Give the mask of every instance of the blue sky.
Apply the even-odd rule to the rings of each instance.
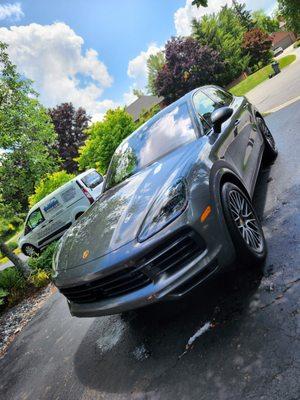
[[[146,82],[146,60],[149,55],[158,51],[168,38],[177,34],[189,34],[191,17],[201,18],[204,13],[218,10],[220,6],[232,0],[209,0],[209,8],[198,10],[190,5],[192,0],[57,0],[46,1],[36,0],[4,1],[0,0],[0,39],[10,44],[9,54],[21,72],[34,80],[36,88],[41,94],[41,101],[47,106],[53,106],[56,102],[71,101],[86,108],[96,119],[101,117],[107,108],[130,102],[133,98],[131,93],[133,87],[143,88]],[[255,9],[263,7],[268,13],[275,4],[275,0],[247,0],[248,6]]]

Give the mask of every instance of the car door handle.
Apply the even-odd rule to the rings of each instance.
[[[237,119],[236,121],[235,119],[234,126],[238,126],[240,122],[240,119]]]

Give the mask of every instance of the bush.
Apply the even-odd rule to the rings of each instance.
[[[18,243],[15,241],[11,241],[7,243],[8,248],[12,251],[16,250],[18,247]]]
[[[31,275],[30,280],[30,281],[36,288],[40,288],[46,286],[49,282],[51,273],[44,270],[38,269],[35,273]]]
[[[32,257],[28,259],[28,263],[29,267],[33,274],[39,273],[37,272],[39,271],[44,271],[50,274],[52,270],[52,260],[53,256],[56,246],[57,242],[53,242],[42,252],[40,256],[36,257]]]
[[[9,293],[1,288],[0,289],[0,306],[3,306],[7,297]]]
[[[294,43],[293,47],[296,48],[300,47],[300,39],[298,40]]]
[[[26,286],[26,282],[24,278],[20,274],[15,267],[10,267],[0,272],[0,287],[3,291],[8,292],[7,297],[9,305],[15,303],[23,294],[25,290]]]
[[[17,270],[15,267],[9,267],[2,271],[0,271],[0,286],[2,289],[10,291],[12,289],[20,290],[24,289],[26,285],[26,281],[25,280]]]
[[[46,196],[54,191],[64,184],[70,181],[75,175],[67,173],[66,171],[58,171],[60,172],[55,172],[51,174],[47,174],[38,184],[35,188],[35,193],[29,197],[29,204],[31,208],[35,204],[41,200]]]

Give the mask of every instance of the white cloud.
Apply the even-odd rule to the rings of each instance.
[[[133,94],[134,87],[132,86],[130,86],[129,90],[123,94],[123,101],[126,106],[127,106],[133,103],[137,98],[137,96]]]
[[[185,5],[177,10],[174,15],[174,21],[177,35],[186,36],[191,34],[191,23],[193,19],[201,19],[202,15],[209,14],[219,11],[222,6],[232,4],[232,0],[214,0],[208,1],[208,8],[192,6],[192,0],[186,0]],[[276,0],[245,0],[246,5],[248,9],[254,10],[264,8],[267,12],[275,4]]]
[[[148,46],[147,51],[141,51],[140,54],[133,59],[129,61],[128,66],[127,72],[128,76],[134,80],[133,87],[144,88],[147,83],[147,61],[150,55],[155,54],[163,49],[154,43],[153,43]]]
[[[20,3],[6,3],[4,4],[0,4],[0,20],[3,20],[8,18],[11,19],[18,20],[22,17],[24,16],[21,5]]]
[[[106,110],[117,105],[112,100],[101,100],[104,89],[111,86],[113,81],[104,63],[100,61],[98,53],[93,49],[89,49],[83,52],[84,40],[67,25],[63,23],[55,23],[51,25],[40,25],[35,23],[25,26],[13,26],[9,28],[0,28],[0,40],[9,44],[8,52],[12,60],[17,66],[20,72],[34,81],[35,88],[39,91],[41,100],[44,105],[52,107],[62,102],[72,102],[77,107],[82,106],[96,119],[100,119]]]

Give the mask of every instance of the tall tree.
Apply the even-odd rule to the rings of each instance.
[[[280,16],[282,16],[285,20],[287,29],[296,32],[298,35],[300,32],[300,1],[298,0],[278,0],[278,12]]]
[[[25,210],[28,205],[28,195],[32,193],[35,185],[45,173],[54,170],[56,157],[52,150],[56,137],[51,121],[46,111],[37,100],[36,94],[32,89],[31,82],[20,75],[10,60],[7,53],[7,45],[0,42],[0,146],[1,150],[0,159],[0,203],[1,215],[9,216],[17,213],[21,210]],[[28,267],[6,247],[3,236],[0,240],[1,252],[7,256],[23,274],[28,273]]]
[[[199,8],[200,6],[205,7],[209,6],[208,5],[208,0],[193,0],[192,3],[192,5],[194,5],[198,7]]]
[[[61,159],[63,168],[69,173],[73,173],[78,170],[78,166],[74,158],[78,157],[78,150],[83,144],[86,138],[85,130],[87,129],[91,117],[87,115],[86,110],[81,107],[76,110],[72,103],[63,103],[49,110],[49,114],[51,118],[58,136],[57,149]]]
[[[236,0],[232,0],[233,4],[233,9],[235,12],[242,26],[247,30],[253,29],[254,27],[254,22],[252,18],[251,13],[250,11],[246,9],[246,4],[244,3],[240,3]]]
[[[158,73],[163,67],[165,63],[165,57],[163,51],[162,51],[155,54],[149,56],[148,61],[147,59],[148,84],[147,86],[150,93],[154,95],[157,95],[155,85],[155,81]]]
[[[83,147],[79,151],[79,156],[78,160],[80,169],[91,168],[97,168],[101,173],[105,174],[109,165],[112,156],[114,152],[123,139],[133,132],[136,127],[132,117],[122,109],[120,108],[113,110],[108,110],[102,121],[94,123],[88,128],[87,133],[88,137]]]
[[[269,63],[272,58],[271,48],[272,44],[272,41],[269,35],[265,32],[257,28],[255,28],[245,33],[243,43],[242,45],[245,52],[250,58],[249,66],[251,67],[260,64],[265,65]]]
[[[258,28],[270,34],[279,30],[279,22],[277,18],[273,18],[267,15],[266,14],[263,9],[259,9],[261,10],[257,10],[252,13],[253,20],[256,28]]]
[[[165,104],[171,103],[191,90],[204,84],[215,83],[221,83],[220,76],[224,72],[225,66],[220,57],[218,52],[207,46],[201,46],[197,40],[191,37],[181,38],[173,38],[166,43],[165,48],[165,54],[166,62],[163,68],[158,73],[155,83],[157,94],[164,97]]]
[[[204,46],[206,45],[211,47],[220,53],[221,58],[226,61],[226,70],[223,76],[222,84],[225,85],[237,77],[245,70],[248,65],[249,59],[243,52],[242,46],[243,38],[246,29],[242,26],[238,17],[233,9],[226,6],[218,13],[203,16],[200,21],[194,20],[192,23],[193,36],[198,40],[200,44]]]

